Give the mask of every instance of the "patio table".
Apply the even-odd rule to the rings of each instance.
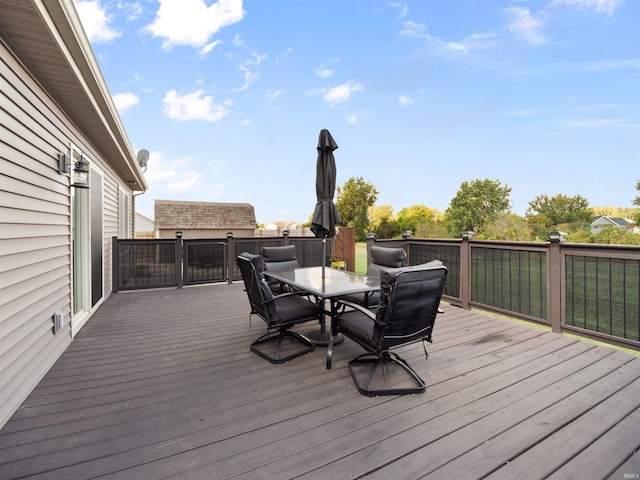
[[[337,312],[336,305],[339,297],[350,294],[361,293],[367,295],[380,289],[380,279],[337,269],[324,267],[324,275],[322,266],[304,267],[286,271],[274,272],[264,271],[264,276],[271,280],[284,283],[296,289],[304,291],[318,298],[324,307],[325,301],[329,301],[330,307],[328,311],[323,308],[323,314],[319,331],[315,330],[305,334],[315,345],[324,346],[328,344],[330,332],[326,332],[325,314],[329,314],[333,318]],[[343,338],[335,339],[335,343],[339,343]]]

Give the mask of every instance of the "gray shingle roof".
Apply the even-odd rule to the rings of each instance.
[[[246,203],[227,203],[155,200],[154,213],[156,229],[254,229],[256,224],[254,207]]]

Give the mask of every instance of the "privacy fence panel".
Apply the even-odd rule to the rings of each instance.
[[[184,284],[188,285],[193,284],[220,282],[225,281],[227,277],[226,266],[226,248],[227,242],[218,240],[184,240]]]
[[[408,242],[408,257],[410,265],[416,265],[429,262],[436,259],[442,261],[447,268],[448,272],[446,290],[446,294],[456,298],[460,297],[460,245],[444,245]]]
[[[153,240],[117,240],[113,251],[117,253],[114,264],[114,277],[117,284],[115,291],[154,288],[177,286],[178,278],[178,271],[176,267],[176,240],[161,240],[155,239]]]
[[[565,325],[638,342],[640,338],[640,259],[565,254],[565,280],[566,284],[565,315]]]
[[[524,316],[543,321],[547,319],[547,268],[546,249],[527,250],[510,247],[501,248],[472,245],[471,250],[471,301],[476,304],[489,306],[505,311],[516,312]]]

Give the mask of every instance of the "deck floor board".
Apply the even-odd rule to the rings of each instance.
[[[240,283],[113,294],[98,310],[55,365],[0,432],[0,479],[176,478],[197,479],[255,478],[394,478],[571,478],[634,478],[640,468],[640,357],[483,313],[443,305],[445,312],[438,317],[427,360],[420,344],[403,347],[398,351],[428,383],[426,394],[368,398],[357,393],[346,365],[362,349],[348,339],[335,347],[331,371],[325,368],[326,349],[322,348],[282,365],[270,364],[248,351],[250,342],[264,332],[264,323],[255,316],[249,323],[248,301]],[[319,327],[312,323],[296,327],[302,332]]]

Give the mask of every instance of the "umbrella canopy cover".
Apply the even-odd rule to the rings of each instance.
[[[335,237],[336,232],[335,225],[341,221],[340,216],[333,202],[336,183],[336,168],[333,152],[338,146],[328,130],[323,128],[320,133],[317,148],[318,152],[316,170],[316,193],[317,201],[312,219],[311,231],[319,238]]]

